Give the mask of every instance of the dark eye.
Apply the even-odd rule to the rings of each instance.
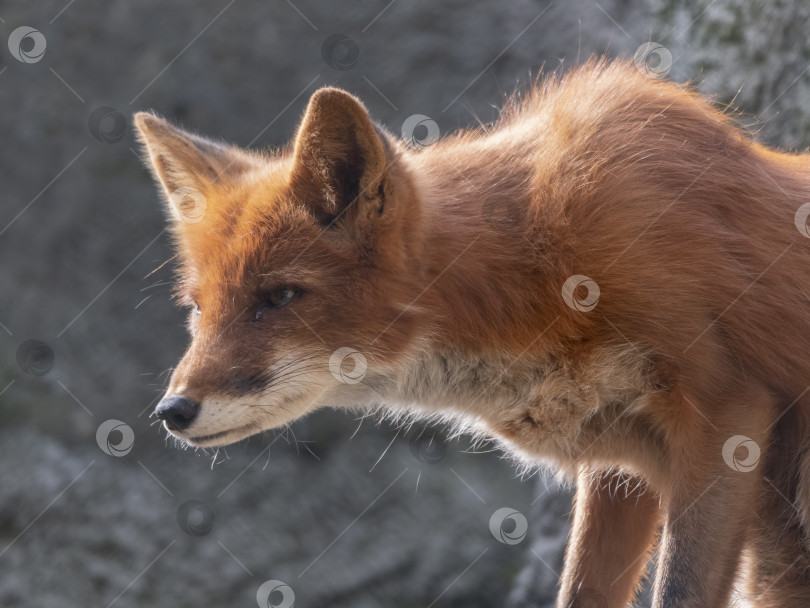
[[[196,315],[201,315],[201,307],[200,309],[199,305],[195,305],[195,309],[194,311]]]
[[[287,305],[302,293],[299,288],[291,286],[287,286],[272,290],[265,295],[264,300],[255,313],[255,320],[259,320],[265,312],[270,309],[277,309]]]

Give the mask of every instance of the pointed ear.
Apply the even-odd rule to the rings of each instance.
[[[392,151],[384,132],[373,123],[362,103],[352,95],[340,89],[329,87],[317,90],[311,98],[296,135],[294,147],[294,161],[291,179],[294,191],[301,193],[301,197],[320,221],[328,223],[352,207],[351,215],[355,215],[372,205],[381,214],[385,195],[385,173]]]
[[[192,223],[200,219],[197,215],[205,209],[194,208],[204,203],[206,193],[218,184],[224,184],[234,176],[250,168],[249,155],[239,149],[212,141],[177,128],[164,119],[148,112],[138,112],[134,117],[137,133],[144,146],[146,159],[156,180],[161,184],[174,215]]]

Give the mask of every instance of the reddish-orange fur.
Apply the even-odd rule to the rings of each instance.
[[[136,118],[155,173],[168,194],[184,186],[204,193],[207,207],[199,222],[173,221],[183,266],[180,293],[203,310],[191,323],[195,336],[168,389],[201,400],[204,435],[179,434],[193,445],[217,445],[275,426],[325,404],[419,403],[426,412],[445,411],[501,439],[505,447],[531,461],[547,460],[579,477],[576,513],[558,605],[571,608],[600,597],[611,608],[629,603],[660,520],[663,524],[654,604],[657,608],[725,606],[734,581],[743,575],[756,607],[810,606],[807,518],[810,511],[810,465],[805,454],[810,438],[810,240],[793,224],[797,211],[810,200],[810,157],[774,151],[747,139],[728,117],[685,86],[647,78],[625,63],[591,62],[562,77],[552,76],[507,110],[492,129],[458,133],[422,150],[410,150],[371,122],[361,104],[347,93],[327,88],[314,95],[292,147],[274,156],[244,151],[195,138],[148,114]],[[331,386],[329,354],[346,345],[367,357],[369,374],[360,386]],[[752,439],[762,452],[753,471],[736,471],[723,459],[723,445],[736,434]],[[571,275],[587,275],[599,288],[598,304],[587,312],[567,305],[561,289]],[[257,323],[248,321],[264,294],[280,285],[302,286],[305,295]],[[274,372],[273,399],[250,389],[251,378]],[[292,352],[296,381],[277,373]],[[268,411],[244,413],[248,397]],[[748,555],[743,573],[739,555]]]

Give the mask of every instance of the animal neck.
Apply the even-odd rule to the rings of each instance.
[[[474,140],[439,142],[429,149],[406,157],[420,201],[423,240],[420,255],[418,283],[421,289],[417,302],[431,322],[431,335],[438,344],[474,355],[494,351],[520,352],[530,346],[539,333],[553,325],[561,306],[559,256],[537,209],[538,201],[532,195],[533,163],[519,158],[534,158],[525,151],[516,156],[514,147],[499,146],[497,134]]]

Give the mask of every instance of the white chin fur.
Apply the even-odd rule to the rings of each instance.
[[[280,427],[302,416],[319,406],[318,392],[313,395],[301,394],[292,399],[288,396],[283,402],[261,402],[260,398],[247,396],[238,398],[232,398],[216,396],[206,397],[201,403],[198,416],[187,429],[180,431],[170,431],[171,435],[193,447],[220,447],[234,443],[264,431]]]
[[[222,447],[239,441],[265,430],[254,424],[232,428],[213,433],[205,434],[198,434],[194,425],[185,432],[170,431],[171,435],[192,447],[198,447],[202,448],[213,447]]]

